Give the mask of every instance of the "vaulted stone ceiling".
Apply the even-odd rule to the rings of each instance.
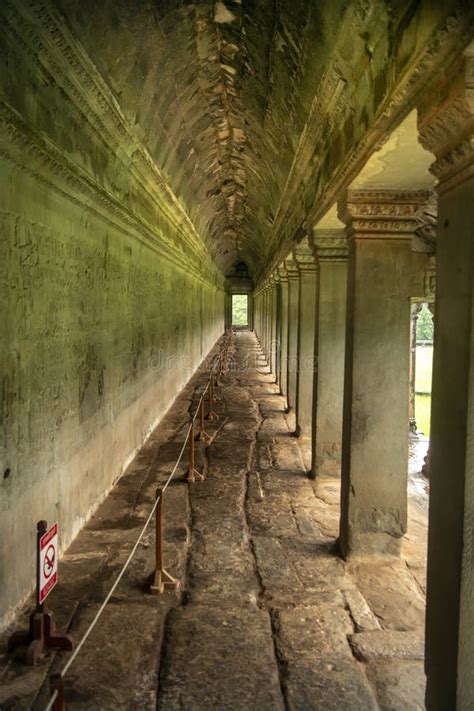
[[[227,273],[235,262],[243,259],[254,272],[262,257],[264,241],[271,228],[314,93],[336,33],[344,4],[343,0],[320,3],[303,0],[200,0],[196,2],[173,0],[109,0],[97,3],[62,0],[62,8],[73,30],[117,96],[123,111],[137,124],[146,145],[167,176],[170,185],[184,205],[220,268]]]
[[[391,122],[413,107],[413,98],[423,83],[422,72],[409,66],[413,57],[426,66],[443,62],[443,52],[450,52],[449,34],[442,28],[457,0],[440,3],[386,0],[138,0],[109,0],[81,2],[77,0],[56,0],[71,28],[111,88],[128,120],[132,123],[189,216],[219,268],[228,274],[236,262],[244,260],[257,280],[277,262],[306,219],[316,221],[334,201],[335,190],[352,176],[342,170],[343,161],[354,151],[366,159]],[[404,82],[403,95],[407,107],[391,100],[400,74]],[[335,174],[337,183],[323,200],[323,192]],[[381,116],[377,130],[367,139],[367,128],[374,125]],[[437,38],[438,31],[446,32],[448,40]],[[356,171],[356,161],[351,157],[350,170]]]

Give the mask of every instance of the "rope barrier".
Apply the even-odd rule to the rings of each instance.
[[[210,388],[212,393],[211,380],[216,369],[222,367],[222,359],[228,357],[228,349],[232,336],[232,331],[229,331],[220,347],[220,351],[213,359],[207,384],[200,396],[196,409],[187,429],[185,438],[177,460],[171,472],[156,498],[152,508],[140,533],[128,557],[104,600],[86,631],[67,662],[61,672],[51,676],[51,685],[52,695],[44,711],[59,711],[65,708],[62,683],[64,678],[99,620],[104,610],[118,586],[133,558],[154,515],[163,499],[163,495],[174,477],[181,461],[189,439],[194,430],[194,424],[198,413],[202,413],[204,405],[204,399]]]

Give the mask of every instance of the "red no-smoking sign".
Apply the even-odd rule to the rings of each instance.
[[[58,526],[56,522],[40,539],[39,544],[39,603],[42,604],[56,584],[58,580]]]

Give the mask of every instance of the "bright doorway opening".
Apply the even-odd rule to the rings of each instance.
[[[234,294],[232,297],[232,326],[244,328],[244,327],[248,327],[248,295],[244,294]]]

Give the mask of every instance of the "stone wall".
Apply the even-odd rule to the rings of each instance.
[[[92,64],[63,28],[45,23],[51,34],[28,22],[27,3],[6,3],[1,7],[0,54],[0,295],[1,430],[0,451],[0,620],[7,622],[16,604],[30,592],[33,583],[35,526],[38,519],[58,520],[63,550],[73,539],[224,329],[224,282],[189,219]]]

